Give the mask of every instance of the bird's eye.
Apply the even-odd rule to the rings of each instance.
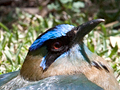
[[[58,42],[54,42],[52,46],[54,50],[55,48],[56,50],[60,48],[62,45],[60,41],[56,41]]]

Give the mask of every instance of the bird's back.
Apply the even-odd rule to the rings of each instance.
[[[18,76],[16,75],[18,75],[20,71],[14,71],[16,72],[11,72],[6,74],[0,75],[0,86],[4,85],[5,84],[14,78]]]

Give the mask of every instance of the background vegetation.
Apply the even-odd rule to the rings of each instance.
[[[86,21],[94,19],[101,18],[105,19],[105,23],[100,24],[95,30],[90,32],[85,38],[84,41],[90,50],[95,53],[102,57],[110,63],[114,70],[114,73],[118,81],[120,82],[120,22],[119,24],[120,18],[120,0],[44,0],[7,0],[10,2],[5,2],[5,0],[1,0],[0,3],[0,60],[0,74],[15,71],[20,69],[23,62],[27,53],[28,49],[33,42],[39,34],[52,27],[56,25],[64,23],[69,24],[75,25],[76,26],[81,24]]]

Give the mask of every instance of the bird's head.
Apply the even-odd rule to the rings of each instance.
[[[85,62],[89,64],[91,63],[91,60],[89,58],[91,55],[92,54],[88,49],[83,43],[82,41],[84,36],[89,33],[92,29],[96,27],[99,23],[105,21],[102,19],[96,19],[83,24],[77,27],[75,27],[72,25],[64,24],[56,26],[55,27],[50,29],[39,36],[33,43],[30,47],[28,53],[21,69],[20,73],[22,77],[28,80],[33,80],[31,81],[39,80],[46,77],[57,75],[64,75],[69,74],[80,73],[79,69],[83,62]]]

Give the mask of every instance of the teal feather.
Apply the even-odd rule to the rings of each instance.
[[[14,71],[16,72],[11,72],[6,74],[0,75],[0,86],[1,86],[8,82],[14,78],[17,77],[20,72],[21,71]]]
[[[58,76],[54,76],[46,78],[35,83],[22,88],[16,90],[32,90],[30,89],[39,90],[104,90],[104,89],[98,86],[90,81],[82,74],[78,75],[72,75],[66,76],[62,75]]]

